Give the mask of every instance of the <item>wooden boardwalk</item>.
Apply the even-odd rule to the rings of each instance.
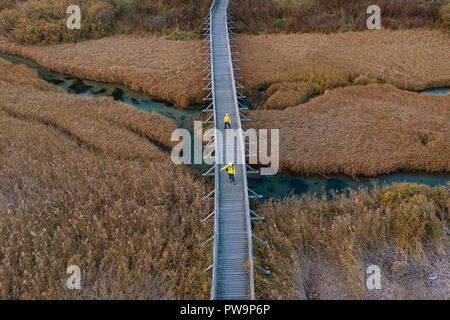
[[[211,8],[209,20],[210,69],[211,89],[210,97],[214,114],[215,134],[215,190],[214,197],[215,203],[214,226],[215,232],[214,239],[211,298],[231,300],[240,299],[254,299],[253,261],[252,250],[252,238],[245,158],[245,148],[242,133],[239,106],[234,75],[232,50],[230,43],[229,27],[227,14],[228,0],[215,0]],[[236,169],[236,185],[229,183],[227,171],[219,171],[229,162],[234,162]],[[224,130],[223,120],[227,112],[230,116],[232,128],[240,133],[234,138],[227,137],[227,133],[233,130]]]

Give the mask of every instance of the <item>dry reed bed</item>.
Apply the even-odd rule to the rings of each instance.
[[[168,161],[130,160],[118,160],[111,157],[100,157],[95,154],[80,150],[77,146],[44,125],[11,118],[0,112],[0,181],[0,241],[2,249],[0,256],[0,298],[5,299],[56,299],[73,296],[65,288],[66,268],[73,263],[81,267],[83,278],[83,287],[92,291],[94,297],[102,298],[157,299],[190,298],[208,298],[209,275],[201,273],[211,262],[210,250],[199,250],[198,245],[210,236],[207,228],[201,228],[198,222],[202,214],[208,210],[207,205],[199,200],[209,189],[184,168],[174,166]]]
[[[325,89],[356,84],[365,84],[375,82],[389,83],[403,89],[417,91],[432,87],[450,86],[450,36],[440,31],[415,30],[397,31],[382,30],[374,32],[353,32],[333,34],[307,34],[239,36],[239,44],[242,72],[245,84],[250,88],[268,88],[267,101],[261,101],[265,108],[283,108],[300,104],[312,96],[323,93]]]
[[[69,74],[81,78],[113,83],[121,83],[135,90],[149,94],[161,100],[173,102],[180,107],[186,107],[192,104],[200,103],[203,96],[202,85],[203,68],[201,53],[201,41],[173,41],[155,37],[143,38],[127,36],[119,36],[72,44],[65,44],[40,47],[36,46],[26,46],[14,43],[0,36],[0,50],[12,54],[32,59],[45,68],[62,73]]]
[[[152,123],[154,115],[145,115],[135,110],[115,110],[124,106],[107,99],[93,99],[77,98],[48,86],[25,68],[1,63],[0,91],[0,295],[1,299],[115,298],[143,299],[208,298],[210,277],[202,271],[211,263],[211,250],[197,247],[210,236],[211,229],[202,227],[198,221],[211,207],[198,199],[209,191],[209,187],[189,170],[182,166],[174,166],[167,155],[147,141],[111,118],[107,121],[107,112],[123,115],[127,126],[144,129],[145,121]],[[75,294],[65,289],[66,269],[72,263],[81,267],[84,290]],[[71,136],[67,137],[67,132],[90,145],[87,149]],[[3,71],[15,70],[14,76]],[[44,87],[46,91],[38,90],[35,86]],[[147,127],[146,135],[153,129]]]
[[[170,140],[170,133],[177,128],[174,122],[156,113],[148,113],[125,104],[116,102],[111,98],[94,99],[83,97],[74,97],[56,88],[37,78],[36,73],[22,66],[16,66],[0,59],[0,70],[5,71],[0,79],[1,103],[0,108],[13,114],[24,117],[32,118],[58,127],[88,144],[92,144],[100,147],[96,140],[108,141],[108,145],[102,145],[101,149],[114,148],[117,143],[119,149],[126,145],[131,148],[122,152],[122,156],[133,156],[133,154],[139,154],[144,157],[154,154],[155,147],[144,140],[148,139],[169,150],[174,145]],[[25,90],[27,94],[22,94],[24,89],[17,84],[31,86]],[[127,143],[121,143],[129,137],[133,138]],[[104,128],[100,132],[96,132],[100,125]],[[132,144],[143,144],[141,148]],[[48,91],[52,92],[50,100]],[[91,126],[87,126],[89,122]]]
[[[211,235],[211,229],[200,226],[198,219],[212,207],[199,200],[210,188],[186,168],[172,165],[167,155],[156,149],[152,157],[137,156],[132,160],[120,156],[125,151],[130,151],[128,146],[116,144],[117,149],[107,149],[99,153],[83,148],[56,128],[42,123],[44,118],[50,118],[81,135],[96,129],[101,132],[109,122],[104,122],[105,113],[95,113],[96,101],[108,101],[112,106],[117,104],[105,99],[81,99],[64,94],[37,78],[35,74],[23,67],[0,62],[2,97],[0,115],[0,287],[0,299],[47,299],[70,298],[117,299],[121,298],[136,299],[209,298],[210,276],[202,272],[210,263],[212,250],[198,246]],[[370,196],[363,192],[356,192],[348,199],[340,198],[334,201],[306,199],[293,199],[265,204],[257,210],[267,217],[269,223],[255,224],[256,234],[270,241],[270,247],[255,246],[255,256],[258,263],[269,266],[273,272],[270,277],[257,277],[257,298],[322,298],[365,297],[362,266],[373,258],[384,258],[388,267],[394,260],[388,258],[429,261],[432,254],[440,260],[448,243],[445,237],[448,226],[449,188],[432,189],[424,186],[400,185],[376,192]],[[439,281],[425,291],[414,291],[417,297],[447,297],[439,294],[448,287],[448,265],[438,265]],[[81,267],[83,291],[75,293],[65,290],[66,269],[71,263]],[[97,138],[90,141],[95,149],[102,149],[111,139],[100,133]],[[73,119],[73,111],[67,104],[80,111],[82,121],[71,126],[61,118]],[[22,95],[35,94],[44,100],[33,100],[27,109],[15,105],[27,101]],[[393,298],[412,298],[407,292],[393,290]],[[137,135],[130,130],[120,142],[127,144]],[[142,115],[136,118],[124,116],[131,126],[142,119]],[[416,283],[408,278],[401,286],[409,288]],[[136,147],[145,149],[144,141],[140,140]],[[89,109],[83,109],[83,105],[89,106],[93,116],[89,118]],[[52,104],[53,108],[38,107],[42,105]],[[13,111],[22,117],[11,116]],[[416,270],[411,277],[417,279]]]
[[[257,277],[256,287],[262,299],[449,299],[448,287],[450,283],[448,234],[450,202],[450,184],[446,187],[432,188],[415,184],[397,184],[380,189],[375,189],[369,194],[366,190],[353,191],[348,198],[344,196],[336,196],[332,201],[312,199],[306,197],[269,201],[258,208],[258,212],[266,217],[267,223],[259,223],[254,226],[256,234],[264,239],[270,239],[268,246],[255,245],[255,254],[258,259],[257,263],[268,267],[273,273],[269,276]],[[367,278],[366,269],[370,264],[376,264],[381,268],[382,280],[382,289],[369,291],[364,284]],[[439,277],[432,281],[427,279],[435,274]]]
[[[280,163],[281,171],[303,175],[316,174],[332,174],[341,173],[353,176],[361,175],[374,176],[399,170],[435,172],[450,172],[450,95],[434,96],[404,91],[389,85],[380,85],[372,84],[365,86],[356,86],[329,91],[324,95],[305,104],[283,110],[268,110],[251,112],[249,116],[254,120],[257,128],[280,129]]]
[[[439,31],[412,30],[398,31],[383,30],[374,32],[352,32],[326,35],[322,34],[261,35],[257,36],[238,35],[242,73],[244,84],[249,87],[248,93],[252,95],[256,88],[269,89],[267,96],[262,102],[266,108],[282,108],[296,105],[329,88],[374,82],[387,82],[404,89],[420,90],[425,88],[450,85],[450,45],[449,36]],[[199,102],[204,95],[202,77],[201,41],[171,41],[160,38],[120,36],[72,44],[65,44],[41,47],[20,45],[0,36],[0,51],[32,59],[46,68],[79,77],[101,81],[122,83],[136,90],[145,92],[160,99],[173,102],[181,108]]]

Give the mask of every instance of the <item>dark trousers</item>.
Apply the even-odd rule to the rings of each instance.
[[[229,174],[229,177],[230,181],[235,182],[235,179],[234,174]]]
[[[225,129],[227,129],[227,125],[231,130],[231,124],[227,122],[225,122]]]

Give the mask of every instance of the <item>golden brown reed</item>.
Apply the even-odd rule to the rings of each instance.
[[[448,256],[449,252],[448,231],[450,200],[450,186],[431,188],[427,186],[414,184],[396,184],[381,189],[375,188],[370,194],[365,190],[352,191],[349,197],[342,195],[336,196],[330,201],[323,199],[313,199],[308,197],[269,201],[258,208],[258,212],[266,217],[267,223],[254,224],[254,232],[264,239],[270,239],[268,246],[255,245],[256,263],[269,268],[273,273],[269,276],[256,277],[256,289],[261,294],[258,299],[448,299],[449,267]],[[367,290],[366,283],[367,276],[366,271],[367,267],[374,264],[380,267],[382,278],[382,290]],[[434,281],[426,280],[431,275],[439,275]],[[402,270],[396,270],[398,265],[402,265]]]
[[[269,94],[262,102],[266,108],[282,108],[299,104],[329,88],[374,82],[387,82],[404,89],[421,90],[426,88],[450,85],[450,45],[449,36],[440,31],[412,30],[396,31],[383,30],[374,32],[351,32],[325,35],[319,34],[261,35],[257,36],[239,35],[240,67],[248,93],[251,97],[258,88],[264,91],[270,87]],[[163,38],[119,36],[79,43],[40,47],[19,45],[0,36],[0,51],[33,59],[46,68],[78,77],[102,81],[122,83],[136,90],[145,92],[163,100],[175,102],[177,106],[184,107],[201,101],[203,94],[202,69],[207,66],[201,63],[202,42],[198,40],[186,41],[170,41]]]
[[[10,83],[16,85],[25,85],[45,91],[57,92],[58,91],[55,87],[48,83],[38,78],[35,71],[32,70],[24,65],[15,65],[4,60],[0,58],[0,71],[2,72],[0,80],[4,82]]]
[[[389,83],[403,89],[419,91],[431,87],[450,86],[450,35],[437,31],[416,30],[394,31],[380,30],[373,32],[351,32],[326,35],[320,34],[306,34],[239,36],[239,43],[242,72],[245,84],[250,88],[269,88],[267,100],[262,102],[264,108],[283,108],[300,104],[315,95],[323,93],[326,89],[357,84],[378,83]]]
[[[108,99],[77,98],[50,87],[23,67],[0,63],[0,243],[0,298],[5,299],[49,299],[70,298],[117,299],[121,298],[142,299],[208,298],[211,276],[202,272],[211,263],[211,250],[198,248],[210,235],[211,229],[199,226],[198,220],[210,209],[209,204],[199,200],[210,188],[186,167],[173,165],[168,155],[148,141],[148,135],[164,144],[173,122],[152,114],[145,114]],[[67,291],[65,284],[67,266],[75,264],[81,267],[83,291]],[[14,76],[9,75],[5,70],[14,71]]]
[[[164,101],[173,102],[179,107],[186,107],[192,104],[199,103],[203,97],[202,84],[203,68],[201,52],[201,41],[173,41],[155,37],[145,37],[118,36],[91,41],[87,41],[75,44],[65,44],[40,47],[19,45],[0,36],[0,50],[12,54],[32,59],[47,69],[75,76],[81,78],[113,83],[121,83],[137,91],[144,92]]]
[[[156,148],[145,147],[150,142],[142,136],[151,134],[151,128],[141,127],[143,118],[157,116],[143,114],[132,108],[122,111],[125,106],[107,99],[74,98],[37,79],[36,74],[23,67],[0,62],[0,87],[1,91],[0,110],[0,298],[5,299],[121,299],[138,299],[209,298],[210,276],[202,271],[210,264],[212,250],[198,246],[211,235],[211,229],[201,227],[197,220],[212,207],[199,200],[210,188],[188,169],[171,164],[168,156]],[[449,256],[443,250],[448,249],[449,189],[443,187],[436,189],[414,185],[399,185],[376,191],[371,195],[361,191],[352,193],[350,199],[338,198],[333,201],[309,199],[290,199],[280,202],[270,202],[259,207],[258,212],[266,216],[269,223],[255,224],[256,234],[270,241],[269,247],[254,246],[257,263],[270,267],[273,275],[266,277],[256,276],[257,298],[434,298],[445,298],[448,264],[438,265],[439,280],[423,288],[424,275],[411,271],[405,283],[393,282],[405,290],[388,290],[389,295],[371,296],[364,289],[364,268],[367,263],[383,260],[383,271],[397,259],[406,260],[417,269],[418,258],[427,267],[434,251],[437,258]],[[67,291],[65,284],[67,267],[73,264],[81,266],[83,291]],[[119,125],[101,109],[107,101],[109,110],[122,115],[128,125]],[[110,131],[118,141],[111,148],[104,148],[112,141],[100,131],[107,130],[106,124],[116,128]],[[81,120],[72,125],[65,118],[76,120],[74,114],[78,111]],[[38,98],[27,100],[20,96],[32,94]],[[28,101],[33,102],[24,108],[16,105]],[[141,149],[153,153],[150,157],[140,153]],[[124,157],[129,151],[132,157]]]
[[[305,104],[283,110],[270,110],[249,112],[249,117],[255,121],[256,128],[280,129],[280,163],[281,171],[303,175],[318,174],[334,174],[341,173],[353,176],[361,175],[374,176],[401,170],[435,172],[450,172],[450,95],[434,96],[404,91],[389,85],[370,84],[366,86],[356,86],[328,91],[324,95]]]
[[[111,98],[94,99],[86,97],[74,97],[38,79],[33,71],[22,66],[15,66],[3,60],[0,60],[0,69],[5,72],[0,81],[5,80],[11,83],[3,82],[0,88],[1,94],[1,109],[15,115],[36,120],[53,125],[81,140],[86,144],[94,146],[104,151],[118,149],[124,157],[133,157],[138,154],[143,157],[150,157],[154,154],[155,146],[146,142],[145,138],[169,150],[174,145],[170,140],[170,133],[177,128],[174,121],[156,113],[151,113],[139,110],[126,104],[116,102]],[[23,87],[17,85],[32,85],[26,89],[26,94],[23,94]],[[127,144],[122,139],[130,139]],[[50,100],[48,91],[52,92]],[[100,127],[104,129],[97,132]],[[131,131],[135,135],[129,135]],[[125,150],[124,146],[130,149]]]

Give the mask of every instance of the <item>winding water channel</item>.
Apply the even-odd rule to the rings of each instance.
[[[331,191],[342,192],[348,188],[353,189],[364,187],[371,188],[375,185],[381,185],[399,182],[415,182],[431,186],[446,185],[450,180],[450,174],[403,173],[395,173],[378,177],[375,179],[361,178],[357,180],[346,176],[333,176],[329,178],[318,176],[305,177],[271,176],[263,176],[255,178],[249,178],[249,186],[258,193],[263,195],[266,199],[272,197],[284,197],[291,194],[300,195],[307,193],[314,193],[320,196],[325,193],[330,194]],[[110,96],[119,101],[132,105],[137,108],[151,112],[156,112],[174,120],[179,128],[191,130],[194,120],[200,116],[201,110],[184,110],[153,101],[151,97],[134,91],[122,85],[102,83],[95,81],[78,79],[74,77],[47,70],[29,60],[0,53],[0,57],[15,64],[24,64],[36,70],[39,77],[75,95],[79,95],[96,97],[103,96]],[[450,92],[450,88],[438,88],[424,91],[430,94],[445,94]],[[192,166],[192,168],[199,171],[203,171],[205,166]]]

